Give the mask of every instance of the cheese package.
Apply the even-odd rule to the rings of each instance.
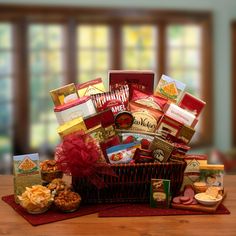
[[[205,182],[208,187],[213,187],[211,186],[219,187],[219,190],[223,190],[223,185],[224,169],[224,165],[218,165],[208,164],[204,164],[206,165],[201,165],[199,166],[200,174],[200,181]]]
[[[64,86],[50,91],[50,94],[55,106],[59,106],[70,102],[75,100],[79,98],[76,87],[75,86],[73,83],[69,84]]]
[[[154,85],[154,80],[155,74],[153,71],[147,70],[111,70],[108,72],[109,86],[110,91],[114,90],[126,84],[128,84],[130,89],[130,99],[132,96],[132,89],[135,88],[148,93],[151,94],[153,93]]]
[[[38,153],[35,153],[31,154],[19,155],[13,156],[13,163],[14,183],[14,194],[15,200],[18,204],[19,202],[18,198],[17,196],[21,195],[26,189],[26,187],[30,187],[34,185],[37,185],[42,184],[41,176],[40,171],[39,157]]]
[[[170,103],[165,106],[164,111],[165,115],[166,115],[179,122],[183,124],[194,128],[197,123],[198,120],[196,118],[193,114],[181,108],[175,104],[174,103]]]
[[[182,108],[190,112],[197,117],[201,114],[202,111],[206,104],[205,102],[192,95],[189,93],[185,92],[178,105]]]
[[[63,105],[55,107],[54,110],[58,123],[61,125],[76,118],[80,117],[84,117],[89,116],[96,113],[96,110],[92,101],[90,97],[84,97],[75,100],[69,103],[67,103]]]
[[[65,123],[57,128],[57,132],[61,137],[62,138],[67,135],[81,130],[86,131],[87,129],[84,122],[82,117],[78,117],[78,118],[72,120]]]
[[[177,103],[180,99],[185,89],[186,85],[183,83],[165,75],[162,75],[158,84],[155,90],[154,94],[157,95],[162,96],[172,101],[173,102]]]
[[[105,90],[105,88],[101,78],[98,78],[93,80],[80,84],[77,85],[77,89],[78,91],[79,97],[88,96],[95,94],[107,92]]]

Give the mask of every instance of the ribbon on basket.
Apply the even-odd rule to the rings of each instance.
[[[88,134],[83,131],[79,131],[68,135],[64,137],[62,142],[56,147],[55,154],[55,159],[58,164],[59,169],[65,173],[80,178],[87,177],[89,181],[99,189],[105,187],[105,184],[103,180],[99,175],[107,175],[116,176],[110,165],[106,163],[100,163],[98,162],[100,155],[99,148],[95,140]]]

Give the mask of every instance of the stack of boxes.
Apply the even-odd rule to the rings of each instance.
[[[190,149],[189,144],[195,132],[195,128],[204,107],[205,102],[185,91],[187,86],[181,82],[164,75],[162,75],[154,91],[154,80],[155,74],[151,71],[109,71],[108,75],[109,89],[107,93],[100,78],[78,85],[70,84],[60,88],[50,91],[51,96],[55,105],[54,111],[56,115],[59,125],[57,132],[62,138],[71,133],[81,130],[91,134],[98,142],[104,156],[103,161],[109,162],[107,155],[107,149],[121,144],[125,141],[123,137],[125,133],[130,132],[132,142],[136,140],[133,146],[137,147],[138,141],[141,149],[147,149],[152,158],[147,159],[156,162],[166,162],[171,160],[171,158],[185,158],[188,164],[184,181],[184,185],[198,181],[199,175],[199,165],[207,163],[207,156],[203,155],[188,155],[187,152]],[[138,134],[151,136],[148,147],[142,147],[142,141],[136,139]],[[122,159],[118,163],[122,163]]]

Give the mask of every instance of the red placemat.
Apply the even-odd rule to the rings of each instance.
[[[213,213],[202,212],[198,211],[194,211],[178,209],[174,209],[172,208],[168,209],[150,208],[149,204],[124,204],[111,208],[104,209],[99,211],[99,217],[128,217],[149,216],[160,216],[181,215],[197,215],[218,214],[230,214],[230,212],[223,204],[219,205],[218,209]]]
[[[20,205],[15,203],[14,196],[15,195],[7,195],[9,196],[4,196],[3,195],[2,200],[8,204],[18,213],[23,217],[31,224],[35,226],[54,222],[72,218],[91,214],[96,213],[107,208],[111,208],[115,204],[101,204],[81,206],[80,207],[77,211],[69,213],[65,213],[58,211],[54,209],[51,209],[44,213],[35,215],[27,213]]]
[[[149,204],[94,204],[81,206],[78,211],[70,213],[63,213],[56,210],[52,209],[42,214],[34,215],[27,213],[20,205],[15,203],[14,195],[2,196],[2,200],[8,204],[19,214],[23,217],[31,224],[34,226],[50,223],[63,220],[95,213],[99,212],[99,217],[125,217],[148,216],[158,216],[181,215],[202,215],[213,214],[211,213],[201,212],[185,210],[177,209],[164,209],[150,208]],[[228,210],[222,203],[214,214],[230,214],[229,210]]]

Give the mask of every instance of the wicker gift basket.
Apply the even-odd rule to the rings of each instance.
[[[178,194],[182,184],[184,173],[186,166],[186,162],[182,161],[172,161],[165,163],[150,163],[128,164],[115,164],[111,165],[111,167],[117,176],[113,176],[105,175],[101,176],[105,184],[105,188],[99,189],[90,183],[87,178],[72,177],[72,183],[74,190],[78,192],[81,196],[83,200],[83,203],[110,203],[133,202],[149,202],[150,187],[150,183],[152,178],[159,179],[167,179],[171,180],[171,186],[170,191],[173,197]]]

